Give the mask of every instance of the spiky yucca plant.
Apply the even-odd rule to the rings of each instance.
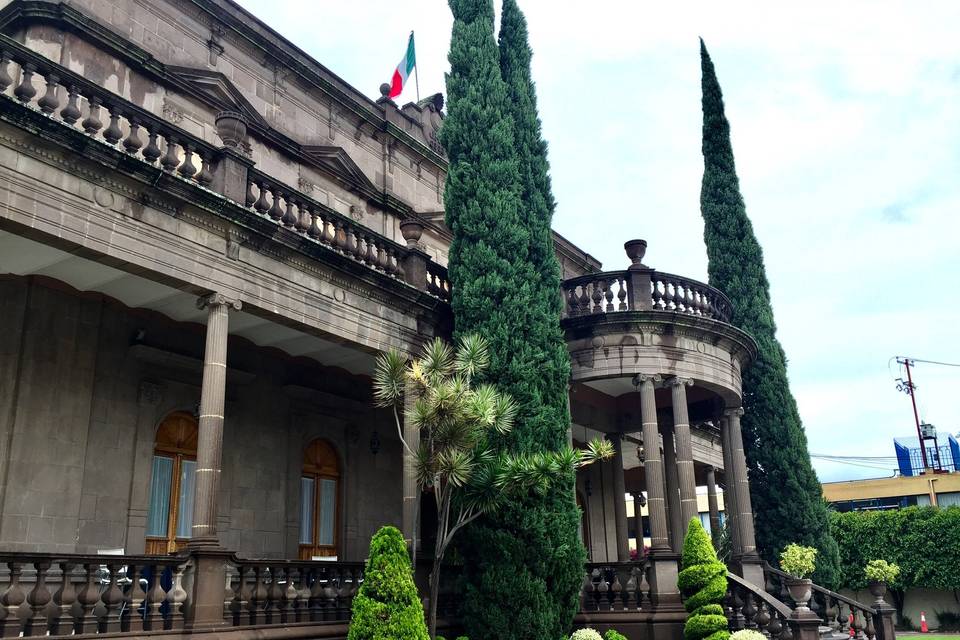
[[[583,450],[567,447],[554,451],[514,455],[496,448],[494,434],[503,435],[511,430],[517,409],[513,399],[490,384],[473,384],[474,378],[488,367],[490,358],[486,339],[477,335],[466,335],[459,340],[455,349],[441,339],[435,339],[425,346],[420,357],[411,361],[398,351],[388,351],[378,357],[374,379],[374,397],[378,406],[392,408],[398,431],[405,447],[415,456],[417,480],[420,488],[431,491],[437,504],[438,523],[431,578],[428,622],[431,637],[435,637],[440,568],[444,555],[457,532],[481,515],[495,511],[508,497],[531,491],[542,494],[549,490],[552,480],[574,472],[578,468],[612,456],[612,444],[597,438]],[[419,442],[406,442],[403,438],[400,409],[406,392],[414,399],[404,417],[419,430]]]

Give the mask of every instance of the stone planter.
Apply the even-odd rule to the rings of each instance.
[[[633,239],[624,243],[624,248],[632,265],[639,266],[642,264],[642,260],[645,255],[647,247],[647,242],[642,239]]]
[[[241,113],[233,111],[221,111],[215,119],[216,131],[224,146],[236,148],[246,141],[247,133],[247,125],[244,117]]]
[[[809,610],[808,603],[812,595],[812,580],[808,579],[800,579],[792,578],[786,581],[786,587],[791,597],[796,604],[798,610]]]
[[[408,247],[419,247],[419,241],[425,228],[422,222],[412,219],[408,219],[400,223],[400,230],[403,237],[406,242]]]
[[[887,605],[884,597],[887,591],[887,583],[880,581],[870,581],[868,586],[869,592],[875,597],[874,607],[881,605]]]

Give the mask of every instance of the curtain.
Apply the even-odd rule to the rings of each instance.
[[[332,479],[321,479],[320,514],[318,544],[322,546],[333,546],[335,543],[335,528],[336,505],[337,481]]]
[[[301,492],[300,509],[300,544],[313,544],[313,530],[314,516],[313,512],[314,498],[314,486],[315,482],[313,478],[302,477],[300,485]]]
[[[154,537],[166,537],[170,506],[170,494],[174,460],[168,457],[154,456],[152,465],[151,476],[149,506],[147,522],[146,535]]]
[[[192,534],[192,521],[195,490],[195,477],[196,461],[186,460],[182,460],[181,469],[179,501],[176,538],[190,538]]]

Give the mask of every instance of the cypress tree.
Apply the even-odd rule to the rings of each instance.
[[[757,358],[743,374],[744,414],[742,421],[744,451],[747,459],[758,549],[771,562],[788,543],[796,542],[819,549],[816,580],[827,585],[835,585],[839,563],[838,548],[829,531],[828,510],[822,498],[821,487],[810,461],[806,438],[795,400],[789,388],[785,354],[777,338],[762,250],[747,216],[739,185],[721,91],[710,56],[701,40],[704,175],[701,193],[701,207],[709,266],[709,283],[729,295],[733,306],[733,324],[752,335],[759,346]]]
[[[512,271],[531,279],[522,283],[524,315],[507,320],[506,337],[519,337],[523,344],[510,347],[513,362],[498,377],[521,406],[509,445],[516,452],[555,450],[564,444],[569,423],[568,402],[569,357],[561,327],[560,269],[554,249],[551,223],[555,205],[530,68],[531,52],[528,42],[526,21],[515,0],[503,0],[499,41],[499,64],[507,95],[507,112],[513,123],[519,175],[519,222],[527,241],[525,255],[513,256]],[[578,538],[579,511],[575,501],[573,475],[555,483],[548,496],[526,496],[472,525],[464,539],[465,587],[464,623],[470,638],[527,639],[556,638],[565,635],[576,612],[586,553]],[[457,330],[464,330],[458,317]]]

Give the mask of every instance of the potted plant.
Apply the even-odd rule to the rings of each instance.
[[[815,560],[817,552],[815,548],[791,543],[785,547],[780,556],[780,565],[782,570],[790,575],[790,579],[785,582],[791,597],[795,602],[799,610],[808,610],[807,604],[812,594],[812,582],[811,577],[815,569]]]
[[[869,591],[875,598],[875,605],[886,605],[884,598],[888,585],[895,581],[900,572],[900,567],[896,564],[889,563],[882,559],[876,559],[868,562],[864,570],[866,578],[869,580]]]

